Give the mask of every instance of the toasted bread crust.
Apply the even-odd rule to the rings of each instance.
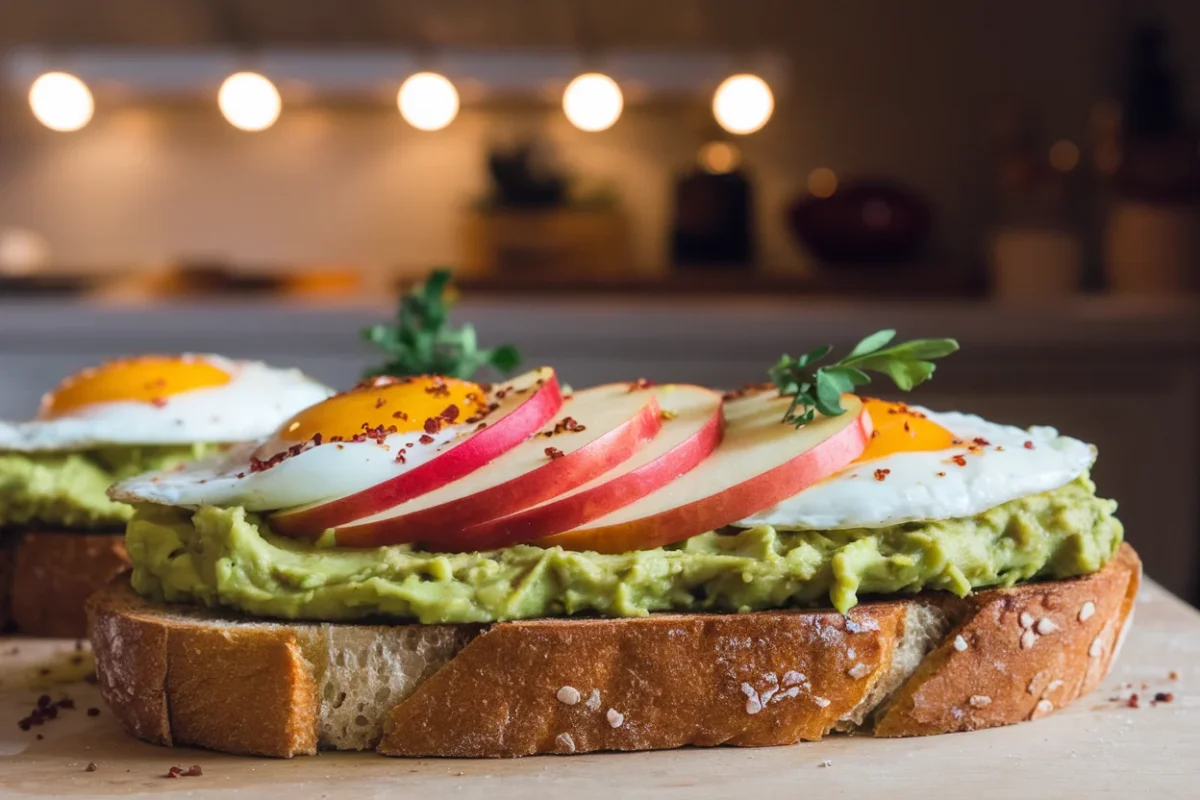
[[[34,636],[72,638],[84,638],[88,629],[84,605],[89,596],[129,568],[123,534],[97,534],[49,531],[31,531],[13,535],[13,566],[11,572],[9,611],[12,621],[20,632]]]
[[[544,753],[661,749],[687,745],[779,745],[820,738],[836,728],[889,737],[923,735],[1005,725],[1043,715],[1094,689],[1107,674],[1130,616],[1142,569],[1136,554],[1126,544],[1105,570],[1083,578],[983,591],[962,599],[938,593],[860,605],[845,617],[832,611],[778,611],[733,615],[658,615],[637,619],[557,619],[501,623],[483,628],[442,667],[388,712],[378,750],[385,755],[499,757]],[[101,688],[115,715],[132,734],[153,742],[198,745],[228,752],[289,757],[318,750],[318,687],[297,643],[296,625],[244,622],[145,603],[119,580],[91,600],[89,612]],[[922,616],[935,616],[950,627],[936,629],[914,654],[911,629]],[[914,659],[912,667],[897,667],[906,658]]]

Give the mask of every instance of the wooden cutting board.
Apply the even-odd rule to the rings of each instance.
[[[788,747],[753,749],[723,748],[482,761],[389,759],[371,754],[326,754],[287,761],[225,756],[196,750],[159,748],[127,738],[105,710],[94,685],[77,680],[89,670],[90,657],[72,643],[0,637],[0,797],[237,797],[296,800],[309,797],[522,798],[550,796],[581,800],[647,796],[743,799],[859,796],[893,800],[939,797],[988,798],[1200,798],[1200,614],[1148,581],[1139,598],[1135,624],[1113,673],[1100,691],[1038,722],[974,733],[903,740],[833,737],[822,742]],[[32,710],[41,694],[74,699],[75,709],[62,709],[57,718],[25,732],[16,724]],[[170,767],[200,765],[202,776],[165,778]],[[1172,694],[1171,702],[1151,702],[1158,692]],[[1131,707],[1128,697],[1136,691],[1140,707]]]

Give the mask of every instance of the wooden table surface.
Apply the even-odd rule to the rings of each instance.
[[[183,797],[314,798],[318,797],[521,798],[552,796],[578,800],[640,797],[731,798],[877,796],[891,800],[951,796],[969,798],[1200,798],[1200,614],[1148,581],[1139,598],[1134,626],[1112,675],[1099,691],[1038,722],[974,733],[901,740],[834,737],[819,743],[760,749],[722,748],[483,761],[387,759],[373,754],[326,754],[287,761],[225,756],[196,750],[159,748],[126,738],[101,703],[95,686],[75,679],[88,671],[90,658],[72,643],[0,637],[0,797],[140,797],[173,794]],[[25,733],[17,724],[45,693],[55,700],[69,695],[77,707]],[[165,778],[170,766],[202,766],[200,777]],[[1158,691],[1173,695],[1171,702],[1150,702]],[[1138,693],[1139,708],[1130,707],[1129,694]]]

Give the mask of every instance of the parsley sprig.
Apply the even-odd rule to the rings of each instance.
[[[426,281],[402,296],[395,323],[374,325],[362,331],[363,338],[378,345],[389,357],[385,363],[367,373],[367,377],[386,375],[398,377],[427,374],[442,375],[470,380],[483,366],[490,366],[503,373],[512,371],[521,361],[515,346],[505,345],[489,349],[479,349],[475,329],[468,323],[457,329],[449,325],[449,312],[454,300],[449,296],[451,272],[441,269],[433,272]]]
[[[870,371],[887,375],[901,391],[908,391],[930,378],[936,366],[931,360],[954,353],[960,347],[954,339],[919,339],[888,346],[896,334],[895,330],[879,330],[861,340],[848,355],[832,364],[817,366],[832,350],[831,345],[822,345],[797,358],[785,355],[770,369],[769,374],[781,396],[789,396],[793,399],[782,421],[799,427],[812,421],[816,412],[826,416],[836,416],[844,413],[840,399],[843,393],[852,392],[854,388],[871,382]]]

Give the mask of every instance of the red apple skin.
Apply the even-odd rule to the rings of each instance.
[[[272,531],[294,538],[317,539],[327,530],[387,510],[415,497],[443,486],[481,467],[526,439],[553,417],[562,406],[563,398],[554,370],[544,368],[541,382],[524,402],[510,413],[434,459],[384,482],[355,493],[300,509],[277,513],[269,518]]]
[[[723,427],[721,407],[718,403],[716,412],[697,433],[654,460],[613,480],[559,501],[479,524],[458,534],[439,538],[429,544],[440,549],[459,551],[476,551],[493,549],[536,540],[569,530],[631,503],[667,484],[689,471],[710,455],[722,441]]]
[[[871,428],[869,416],[864,410],[852,423],[826,440],[785,463],[714,495],[647,517],[616,525],[572,531],[533,542],[540,547],[560,546],[568,550],[615,554],[664,546],[722,527],[753,514],[801,491],[844,468],[861,455],[870,439]]]
[[[633,417],[584,446],[555,459],[548,458],[541,466],[503,483],[460,499],[400,516],[359,524],[352,524],[334,529],[337,546],[364,547],[420,542],[432,545],[459,532],[466,526],[535,505],[587,482],[620,465],[653,439],[661,427],[661,409],[655,397],[647,392],[647,401]]]

